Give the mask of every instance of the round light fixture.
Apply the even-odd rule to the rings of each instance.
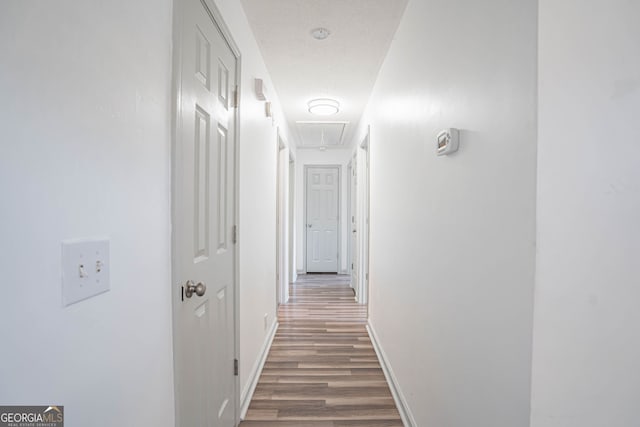
[[[328,29],[321,27],[312,29],[310,33],[314,39],[319,40],[323,40],[327,38],[331,33]]]
[[[326,116],[335,114],[339,112],[340,105],[338,101],[328,98],[319,98],[308,101],[308,111],[313,114],[318,115]]]

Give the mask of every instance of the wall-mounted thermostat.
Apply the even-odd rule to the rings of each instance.
[[[445,129],[438,133],[437,138],[437,144],[436,151],[437,155],[447,155],[454,152],[458,150],[459,146],[459,130],[454,128]]]

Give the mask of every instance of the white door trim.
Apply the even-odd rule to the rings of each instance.
[[[370,128],[368,127],[367,132],[359,147],[362,152],[364,161],[362,167],[363,172],[359,180],[359,185],[361,182],[362,188],[361,211],[359,214],[358,223],[361,231],[358,236],[359,252],[359,281],[358,302],[364,304],[368,303],[370,273],[370,193]]]
[[[289,223],[292,219],[288,217],[289,190],[288,181],[291,177],[289,176],[289,162],[290,158],[289,151],[278,127],[276,134],[277,134],[277,147],[276,151],[277,159],[276,182],[276,280],[276,286],[277,304],[283,304],[287,302],[289,298],[289,291],[288,287],[289,277],[288,269],[289,249],[289,240],[288,235]]]
[[[353,183],[353,158],[347,163],[347,173],[348,177],[347,190],[347,215],[346,219],[347,223],[347,271],[350,277],[352,277],[352,270],[351,266],[352,262],[352,255],[354,251],[351,235],[352,229],[352,217],[355,213],[352,206],[353,199],[355,196],[352,191]],[[350,280],[350,286],[355,290],[356,285]]]
[[[341,273],[342,231],[342,217],[341,213],[342,207],[341,199],[342,197],[341,186],[342,166],[339,164],[305,164],[303,170],[304,187],[303,188],[304,195],[303,212],[303,237],[304,259],[304,272],[308,274],[307,249],[307,204],[308,200],[307,187],[307,179],[308,169],[313,168],[333,168],[338,170],[338,181],[337,185],[338,199],[338,213],[337,236],[338,243],[337,248],[338,253],[337,258],[337,273]]]
[[[295,197],[296,171],[295,156],[292,150],[289,150],[289,188],[287,188],[289,200],[289,277],[289,281],[294,283],[297,279],[295,237],[296,227]]]
[[[175,225],[176,215],[176,205],[175,196],[178,183],[175,176],[176,166],[179,159],[178,142],[182,131],[180,127],[182,120],[181,102],[182,86],[182,41],[185,0],[174,0],[172,26],[173,33],[172,74],[172,140],[171,167],[172,171],[171,186],[171,222]],[[235,77],[236,81],[236,100],[240,99],[242,82],[241,75],[241,67],[242,63],[241,52],[215,3],[211,0],[201,0],[213,23],[217,27],[234,56],[236,63]],[[234,358],[240,360],[239,326],[240,322],[239,264],[240,242],[237,238],[234,248],[234,325],[233,329],[234,345]],[[234,124],[235,168],[234,181],[235,201],[233,222],[236,227],[237,236],[239,236],[239,185],[240,161],[239,157],[240,147],[240,110],[237,104],[233,110],[235,117]],[[172,257],[171,266],[172,326],[175,335],[175,306],[178,302],[174,292],[182,277],[177,265],[175,233],[172,232],[171,243]],[[235,378],[234,403],[234,417],[236,426],[240,421],[240,389],[239,374]],[[174,354],[173,378],[174,382],[174,401],[177,399],[175,353]],[[177,409],[175,423],[179,421]]]

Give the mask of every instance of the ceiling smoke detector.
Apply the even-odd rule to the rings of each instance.
[[[313,38],[317,40],[323,40],[327,38],[331,33],[328,29],[321,27],[314,29],[310,32]]]

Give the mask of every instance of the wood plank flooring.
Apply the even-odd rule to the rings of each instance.
[[[401,427],[402,423],[366,329],[366,307],[355,303],[353,291],[349,286],[349,276],[323,275],[304,275],[290,287],[290,302],[279,307],[278,316],[280,324],[245,419],[239,426],[244,427],[275,426],[290,427],[344,427],[351,426],[384,427]]]

